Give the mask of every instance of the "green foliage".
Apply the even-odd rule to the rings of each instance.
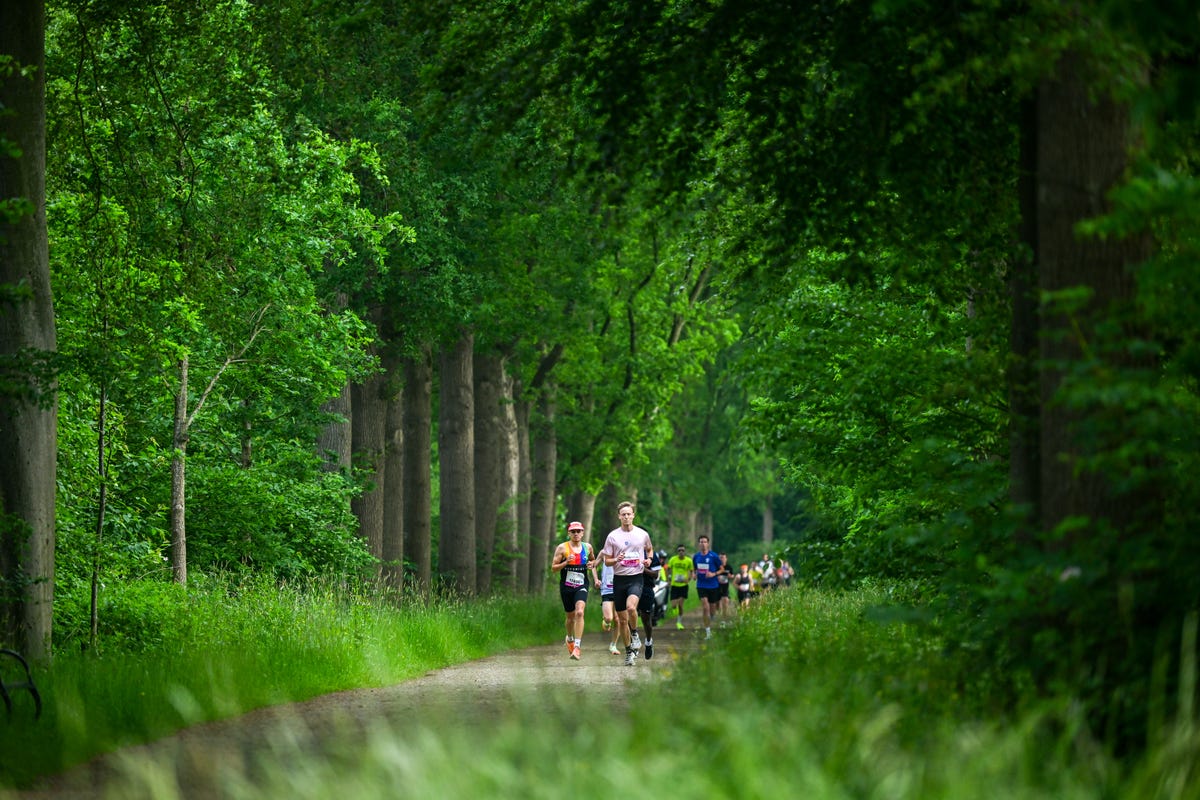
[[[247,544],[260,545],[254,566],[269,574],[296,575],[350,568],[364,560],[345,508],[353,489],[338,478],[319,475],[311,444],[323,422],[320,405],[372,365],[365,352],[369,331],[354,313],[324,308],[322,275],[347,263],[380,259],[389,236],[404,237],[393,215],[369,213],[360,203],[360,180],[378,179],[378,155],[364,142],[338,142],[304,118],[283,113],[273,98],[279,83],[267,67],[249,5],[225,2],[204,10],[159,6],[98,9],[57,5],[48,34],[48,113],[59,123],[51,127],[48,215],[63,367],[60,376],[59,584],[74,593],[98,568],[101,580],[116,582],[157,572],[165,545],[178,359],[188,357],[193,384],[188,395],[190,500],[199,570],[248,563]],[[263,526],[254,540],[244,538],[254,516]],[[256,470],[241,460],[252,452]]]
[[[319,472],[311,453],[305,451],[302,459],[291,453],[292,464],[285,463],[289,454],[274,463],[260,461],[249,471],[233,464],[192,470],[189,498],[195,511],[189,528],[189,557],[199,569],[237,570],[289,579],[318,574],[353,574],[372,562],[347,503],[351,489],[340,474]]]
[[[112,749],[153,740],[186,726],[240,714],[252,709],[349,688],[389,685],[436,668],[540,641],[547,631],[544,610],[524,600],[499,598],[473,603],[443,603],[429,607],[416,598],[375,596],[361,587],[327,581],[297,583],[200,575],[185,589],[167,581],[122,581],[102,590],[103,627],[98,650],[80,654],[75,641],[61,642],[52,663],[39,667],[35,677],[45,702],[43,717],[35,722],[19,714],[0,728],[0,749],[22,756],[0,760],[0,787],[24,787],[37,776],[55,773]],[[64,599],[66,607],[87,602],[72,594]]]
[[[990,797],[1121,798],[1193,797],[1197,784],[1189,748],[1195,745],[1194,730],[1181,728],[1137,764],[1122,766],[1095,743],[1081,723],[1078,705],[1068,696],[1004,711],[993,705],[989,677],[943,651],[941,640],[895,608],[908,599],[902,591],[827,592],[796,588],[761,599],[694,656],[675,663],[664,681],[631,684],[622,691],[626,702],[617,710],[574,686],[530,696],[481,726],[474,715],[465,725],[436,715],[408,716],[350,737],[323,759],[281,744],[246,773],[228,764],[230,797],[323,797],[334,791],[372,797],[405,785],[407,791],[472,796],[561,797],[565,778],[545,780],[546,764],[561,763],[564,740],[593,768],[585,781],[589,791],[637,798],[662,796],[661,781],[630,780],[628,766],[635,761],[651,775],[672,775],[672,790],[703,796],[888,797],[897,800],[978,796],[983,786]],[[125,788],[132,792],[149,785],[169,797],[182,792],[171,770],[144,760],[130,767]],[[705,741],[710,754],[707,769],[681,769],[676,742]],[[485,626],[511,624],[484,608]]]

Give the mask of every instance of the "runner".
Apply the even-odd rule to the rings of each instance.
[[[596,565],[592,545],[583,542],[584,528],[581,522],[575,521],[568,525],[569,540],[558,545],[553,555],[551,569],[560,574],[560,595],[565,613],[566,645],[570,659],[579,660],[581,641],[584,629],[585,613],[588,591],[587,571],[591,571],[592,579],[596,581]]]
[[[650,560],[653,548],[650,536],[646,531],[633,525],[635,510],[632,502],[624,501],[618,507],[619,527],[610,532],[601,551],[604,563],[614,567],[613,589],[614,605],[626,649],[625,666],[634,666],[637,651],[641,646],[640,638],[636,638],[638,606],[643,586],[643,573]]]
[[[719,587],[719,612],[722,627],[726,626],[726,621],[730,615],[731,600],[730,600],[733,572],[728,562],[727,554],[719,553],[720,567],[717,576]]]
[[[614,567],[605,564],[599,571],[600,575],[599,579],[595,584],[600,592],[602,603],[602,630],[611,631],[611,638],[609,644],[609,652],[614,655],[620,654],[617,644],[619,636],[619,627],[616,622],[613,597],[613,581]]]
[[[737,592],[738,603],[740,608],[744,608],[749,606],[754,587],[754,581],[747,563],[740,566],[740,571],[734,578],[734,582]]]
[[[662,568],[662,563],[659,553],[656,551],[651,554],[650,562],[643,573],[643,588],[639,605],[639,613],[646,636],[644,644],[644,657],[648,660],[652,659],[653,653],[653,631],[655,620],[656,603],[654,597],[655,585]]]
[[[700,550],[691,557],[695,568],[697,591],[701,601],[702,614],[705,630],[705,638],[711,638],[711,620],[719,606],[721,589],[716,575],[721,566],[719,555],[709,549],[709,539],[705,534],[697,538]]]
[[[669,559],[667,563],[667,572],[669,584],[669,604],[676,612],[676,625],[677,629],[683,630],[683,607],[688,595],[688,586],[693,577],[694,565],[691,559],[687,557],[685,545],[679,545],[675,556]]]

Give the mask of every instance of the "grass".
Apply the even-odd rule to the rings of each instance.
[[[39,776],[52,774],[104,752],[149,741],[189,725],[235,715],[257,708],[349,688],[390,685],[436,668],[547,640],[554,617],[548,604],[513,599],[425,604],[414,598],[405,599],[398,608],[337,587],[281,587],[264,583],[247,585],[216,585],[177,596],[168,586],[155,606],[156,629],[142,638],[153,643],[136,651],[99,656],[72,652],[57,653],[51,668],[35,668],[35,678],[44,702],[42,718],[34,722],[27,696],[17,695],[14,716],[0,728],[0,786],[23,787]]]
[[[773,797],[918,799],[959,798],[1163,798],[1200,798],[1196,764],[1200,736],[1190,724],[1163,734],[1157,747],[1134,763],[1116,763],[1088,735],[1068,697],[1005,714],[989,709],[985,676],[969,675],[926,630],[870,613],[885,598],[881,592],[830,593],[798,587],[761,598],[697,656],[676,664],[666,682],[632,687],[628,713],[615,710],[578,691],[554,693],[536,708],[522,708],[492,725],[450,729],[438,719],[382,724],[325,759],[277,752],[256,765],[253,779],[232,770],[223,795],[232,798],[392,796],[400,786],[408,796],[557,798],[565,794],[635,798],[671,795],[748,799]],[[129,727],[143,737],[151,726],[177,725],[266,698],[285,699],[278,680],[252,680],[249,671],[267,665],[277,673],[302,664],[321,665],[289,691],[297,696],[353,685],[390,683],[432,666],[511,646],[557,640],[562,618],[554,599],[406,608],[399,613],[343,600],[285,594],[278,601],[304,624],[273,634],[256,626],[278,619],[278,613],[256,608],[233,626],[212,624],[211,631],[239,630],[226,636],[226,655],[256,637],[265,653],[243,653],[236,668],[217,668],[218,659],[199,659],[205,669],[188,668],[189,659],[122,662],[129,673],[97,676],[109,693],[86,698],[100,707],[110,745]],[[152,719],[115,719],[130,693],[115,685],[155,675],[178,690],[157,692],[154,703],[173,710]],[[169,765],[144,762],[130,766],[126,796],[183,797]],[[63,738],[80,752],[94,726],[84,724]],[[226,699],[223,707],[194,700],[213,691]],[[58,699],[58,729],[65,709],[86,705]],[[589,609],[588,630],[599,630],[599,616]]]

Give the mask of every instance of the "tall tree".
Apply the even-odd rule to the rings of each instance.
[[[427,594],[432,586],[432,478],[431,473],[432,431],[432,366],[429,352],[423,348],[405,359],[403,371],[404,377],[402,392],[403,456],[404,489],[402,507],[406,557],[413,563],[415,588]]]
[[[515,491],[503,495],[504,459],[506,455],[502,428],[504,377],[504,361],[499,353],[476,353],[474,360],[474,455],[477,544],[477,561],[476,592],[484,596],[492,591],[494,563],[500,507],[504,500],[515,498]]]
[[[47,655],[50,649],[54,577],[57,400],[47,367],[48,357],[56,350],[56,334],[50,280],[45,209],[46,120],[45,113],[45,14],[42,0],[19,0],[0,7],[0,371],[0,448],[6,455],[0,468],[0,635],[36,659]]]
[[[438,571],[447,588],[454,592],[469,595],[476,592],[476,549],[477,543],[474,457],[475,402],[473,379],[473,352],[474,338],[470,331],[464,330],[454,342],[442,351],[439,361],[439,389],[438,445],[440,472],[440,516],[441,524],[438,553]]]
[[[404,587],[404,546],[403,511],[404,491],[403,470],[404,462],[403,439],[403,407],[401,396],[403,362],[393,348],[384,354],[384,364],[388,381],[386,393],[387,405],[384,440],[385,452],[383,499],[384,504],[383,537],[381,550],[383,579],[387,585],[399,588]]]
[[[352,508],[359,522],[360,531],[372,555],[381,560],[383,554],[386,471],[386,428],[389,400],[386,394],[389,383],[386,374],[380,369],[364,381],[351,386],[352,408],[352,451],[356,470],[360,473],[363,490],[352,502]],[[380,570],[377,564],[374,577],[380,577]]]

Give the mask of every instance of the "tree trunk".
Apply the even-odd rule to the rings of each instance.
[[[1136,267],[1152,255],[1152,241],[1147,234],[1128,238],[1079,236],[1077,224],[1108,211],[1108,192],[1125,176],[1134,146],[1129,108],[1105,94],[1091,91],[1083,60],[1070,54],[1059,61],[1055,76],[1039,85],[1037,163],[1038,186],[1037,245],[1040,294],[1083,288],[1088,294],[1043,306],[1039,342],[1040,525],[1047,562],[1061,569],[1055,593],[1030,621],[1025,632],[1040,661],[1058,660],[1057,673],[1067,669],[1083,677],[1084,704],[1097,711],[1096,725],[1122,747],[1129,742],[1144,743],[1146,708],[1155,701],[1144,677],[1149,665],[1163,660],[1163,635],[1178,635],[1182,613],[1178,595],[1160,589],[1161,567],[1143,554],[1162,553],[1163,497],[1151,477],[1157,472],[1148,455],[1125,455],[1138,444],[1140,417],[1123,392],[1103,392],[1100,387],[1134,374],[1157,375],[1157,365],[1133,354],[1130,342],[1152,338],[1135,328]],[[1045,648],[1053,629],[1061,640],[1058,659]],[[1096,466],[1116,454],[1118,466]],[[1032,586],[1042,585],[1034,572]]]
[[[1066,518],[1075,517],[1109,521],[1119,531],[1137,510],[1101,472],[1081,466],[1085,448],[1096,444],[1082,440],[1079,425],[1085,415],[1105,414],[1106,410],[1095,406],[1082,410],[1061,402],[1061,390],[1071,388],[1069,374],[1086,360],[1097,359],[1111,363],[1117,356],[1105,352],[1100,327],[1109,320],[1123,320],[1135,296],[1135,273],[1130,267],[1147,259],[1151,252],[1148,238],[1081,238],[1075,231],[1078,223],[1108,210],[1107,193],[1125,173],[1131,146],[1129,110],[1106,96],[1094,97],[1084,79],[1080,59],[1068,55],[1059,63],[1056,79],[1043,82],[1038,95],[1038,200],[1037,228],[1039,288],[1042,293],[1087,286],[1093,293],[1083,306],[1068,313],[1052,308],[1043,311],[1040,357],[1043,368],[1040,381],[1040,476],[1042,529],[1049,531]]]
[[[0,201],[12,215],[0,213],[0,291],[23,284],[32,294],[25,300],[0,305],[0,364],[11,364],[27,352],[50,354],[57,348],[49,269],[45,209],[44,3],[40,0],[13,0],[0,4],[0,52],[35,70],[30,78],[15,75],[0,80],[0,140],[18,145],[23,156],[14,159],[0,153]],[[37,660],[50,653],[54,578],[57,406],[53,385],[38,381],[28,369],[18,364],[12,375],[29,381],[27,394],[0,395],[0,541],[0,637]],[[27,202],[31,213],[19,213],[8,205],[16,200]]]
[[[352,500],[351,508],[359,523],[360,535],[365,539],[370,553],[377,559],[383,559],[383,500],[385,432],[387,405],[384,395],[387,383],[385,375],[377,372],[361,384],[355,384],[351,389],[352,416],[351,435],[354,465],[365,485],[363,492]],[[381,572],[378,563],[375,568],[375,578],[380,577]]]
[[[619,503],[626,499],[618,485],[608,484],[601,492],[597,499],[594,514],[595,535],[597,540],[598,546],[602,547],[608,534],[619,525],[619,519],[617,513],[617,507]],[[663,531],[661,535],[671,536],[669,531]]]
[[[768,496],[762,500],[762,540],[763,544],[769,546],[774,542],[774,515],[772,498]]]
[[[573,520],[582,522],[587,533],[584,540],[595,542],[596,533],[593,529],[593,522],[597,498],[595,494],[580,490],[574,490],[568,497],[566,504],[568,522]],[[562,531],[563,539],[566,540],[566,532]],[[600,542],[597,547],[601,546],[604,542]]]
[[[555,403],[547,394],[543,394],[539,402],[537,424],[531,435],[533,445],[529,556],[529,591],[537,596],[544,593],[548,585],[549,553],[548,549],[553,535],[555,521],[557,445],[555,425]]]
[[[502,462],[503,452],[501,441],[502,392],[504,379],[504,358],[496,352],[485,355],[476,355],[474,362],[474,385],[475,403],[474,426],[474,469],[477,563],[476,592],[484,596],[492,591],[492,585],[498,514],[501,501]]]
[[[340,472],[345,475],[350,475],[352,446],[351,417],[351,388],[349,382],[342,387],[340,394],[321,405],[321,411],[339,418],[326,423],[319,433],[316,448],[323,458],[323,469],[328,472]]]
[[[99,591],[102,579],[102,561],[101,557],[107,505],[108,476],[107,451],[107,382],[103,382],[99,390],[97,421],[97,475],[99,483],[98,490],[96,527],[90,581],[90,619],[88,649],[95,651],[99,633]]]
[[[711,510],[705,509],[700,509],[696,515],[696,538],[702,535],[709,537],[711,549],[718,550],[718,544],[714,536],[713,522]],[[719,552],[726,552],[726,548],[722,545]]]
[[[1037,360],[1038,352],[1037,269],[1038,254],[1037,145],[1037,114],[1035,101],[1027,101],[1023,106],[1020,128],[1020,149],[1018,191],[1021,221],[1020,237],[1026,251],[1011,267],[1009,282],[1011,309],[1010,344],[1011,358],[1008,376],[1009,412],[1009,488],[1011,504],[1025,522],[1016,534],[1023,540],[1028,540],[1031,533],[1029,526],[1039,520],[1040,490],[1039,417]]]
[[[351,469],[352,438],[351,429],[351,388],[349,382],[343,385],[340,394],[321,405],[322,412],[335,416],[319,432],[317,442],[317,451],[322,457],[323,469],[328,472],[339,472],[349,477]],[[347,307],[348,301],[345,293],[339,293],[333,300],[333,308],[339,312]]]
[[[520,486],[521,450],[514,393],[515,381],[505,372],[502,376],[500,431],[501,494],[496,531],[496,557],[493,584],[499,590],[511,593],[525,586],[524,582],[518,583],[518,562],[527,563],[519,546],[520,512],[522,501]]]
[[[389,352],[385,357],[387,390],[386,399],[383,510],[382,576],[386,585],[403,589],[404,532],[403,523],[403,429],[402,404],[399,395],[403,365],[399,358]]]
[[[517,436],[519,463],[517,512],[518,524],[516,535],[517,552],[516,559],[515,581],[521,592],[529,591],[530,581],[529,543],[532,515],[532,485],[533,481],[532,458],[530,435],[530,404],[526,399],[519,399],[515,405],[515,414],[517,425]],[[521,393],[518,387],[514,387],[514,396],[519,397]]]
[[[432,521],[432,479],[431,475],[432,431],[432,370],[428,351],[423,348],[420,353],[405,360],[402,396],[403,454],[403,502],[404,551],[408,560],[414,565],[417,589],[424,595],[431,590]]]
[[[473,334],[465,331],[450,349],[443,351],[440,360],[440,378],[438,450],[440,473],[440,499],[439,574],[448,589],[459,594],[474,594],[476,582],[476,546],[474,471],[474,433]]]
[[[177,584],[186,585],[188,577],[186,530],[186,453],[188,441],[188,420],[189,358],[185,356],[178,361],[179,381],[175,402],[172,445],[170,507],[171,553],[171,564],[173,579]]]

